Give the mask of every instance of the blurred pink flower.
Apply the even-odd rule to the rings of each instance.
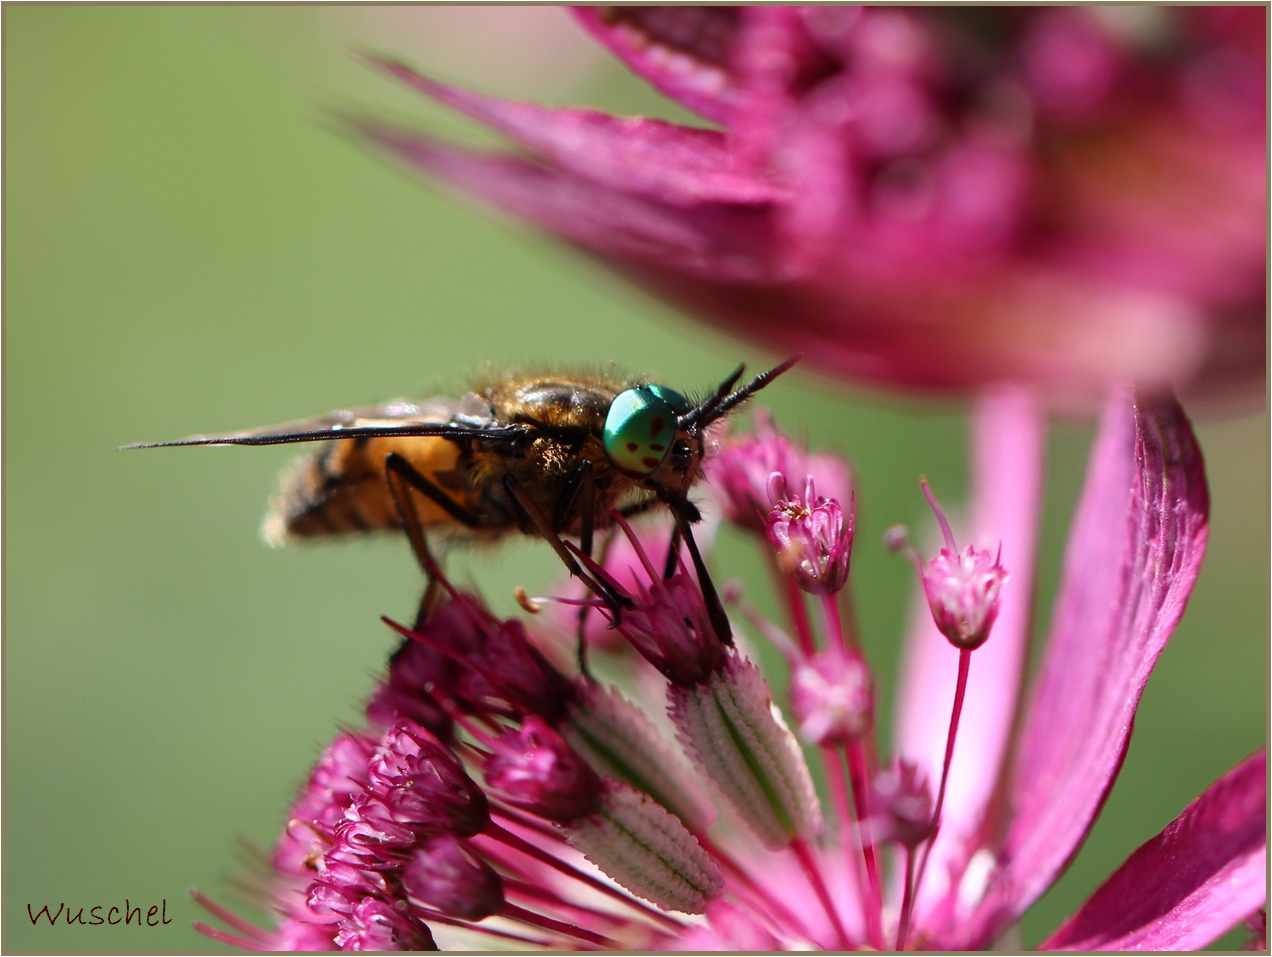
[[[456,189],[554,233],[689,312],[776,353],[805,352],[807,364],[831,376],[935,392],[959,391],[998,382],[1028,383],[1059,403],[1089,405],[1110,383],[1168,383],[1190,394],[1227,397],[1262,393],[1266,270],[1265,13],[1264,7],[755,7],[606,7],[575,10],[581,23],[639,76],[713,125],[705,128],[500,100],[435,82],[392,60],[378,62],[422,92],[500,131],[522,149],[518,154],[469,151],[385,123],[357,121],[376,142]]]
[[[263,931],[199,894],[196,899],[231,930],[196,925],[214,939],[252,949],[432,949],[437,930],[457,926],[483,939],[559,949],[983,949],[998,939],[1057,878],[1087,836],[1120,770],[1142,690],[1188,600],[1206,547],[1208,496],[1200,450],[1177,403],[1119,394],[1107,404],[1071,535],[1048,643],[1027,706],[1017,715],[1025,645],[1037,479],[1035,458],[1016,455],[1038,439],[1032,400],[1010,390],[979,400],[976,416],[975,537],[994,536],[1010,573],[988,641],[955,649],[930,616],[913,637],[895,756],[876,768],[870,671],[838,595],[845,582],[821,575],[804,591],[796,568],[781,570],[790,638],[777,641],[794,664],[793,710],[822,763],[830,795],[824,806],[763,674],[717,631],[685,564],[668,578],[625,524],[647,583],[629,588],[596,560],[589,567],[632,599],[632,609],[597,608],[627,636],[633,651],[596,653],[592,661],[629,674],[637,653],[664,675],[651,704],[666,711],[662,725],[615,689],[552,665],[553,649],[575,640],[573,622],[545,622],[554,635],[536,649],[534,634],[445,582],[449,598],[413,629],[394,625],[407,639],[367,708],[368,730],[340,733],[313,770],[275,850],[270,884],[279,925]],[[1198,949],[1260,909],[1266,898],[1266,764],[1261,750],[1212,785],[1160,834],[1142,846],[1042,946],[1057,949]],[[719,459],[709,481],[744,489],[754,461],[812,462],[769,424],[761,448]],[[779,551],[743,508],[737,518],[780,570]],[[787,488],[809,483],[808,474],[778,474]],[[884,852],[891,854],[891,881],[880,880]],[[959,690],[950,707],[954,664]]]

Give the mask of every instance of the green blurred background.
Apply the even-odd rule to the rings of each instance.
[[[668,115],[668,109],[541,8],[497,10],[7,6],[4,10],[6,99],[5,498],[4,948],[9,951],[182,951],[223,949],[191,931],[191,885],[225,897],[239,838],[271,843],[295,788],[339,722],[350,722],[393,641],[378,615],[408,616],[419,584],[404,545],[391,539],[282,551],[265,549],[254,531],[287,449],[176,450],[119,454],[116,445],[279,421],[358,403],[456,390],[478,361],[620,362],[682,388],[703,388],[752,353],[628,292],[567,252],[458,206],[382,163],[330,129],[329,108],[362,107],[468,137],[476,135],[353,61],[347,44],[359,41],[408,56],[425,68],[499,92]],[[1214,490],[1211,554],[1186,619],[1148,686],[1126,767],[1102,819],[1069,873],[1024,921],[1025,944],[1035,944],[1129,853],[1266,736],[1267,418],[1259,416],[1200,424]],[[965,422],[958,409],[886,401],[789,376],[764,394],[781,422],[855,461],[861,514],[854,568],[868,649],[885,690],[892,682],[911,572],[878,543],[887,524],[924,520],[916,478],[922,471],[954,503],[965,491]],[[1044,620],[1091,432],[1074,424],[1052,432],[1039,620]],[[547,584],[541,544],[462,556],[456,566],[506,608],[512,583]],[[119,906],[168,902],[166,927],[31,927],[26,905]],[[723,573],[760,578],[746,544],[726,534],[716,556]]]

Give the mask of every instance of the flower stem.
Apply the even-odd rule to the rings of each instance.
[[[790,910],[782,900],[768,893],[743,866],[709,840],[704,833],[695,831],[694,835],[704,849],[740,884],[748,890],[755,898],[767,908],[771,908],[775,915],[782,919],[775,924],[779,927],[784,923],[788,926],[800,927],[811,940],[812,935],[805,921]]]
[[[779,572],[785,590],[787,602],[795,629],[800,648],[806,658],[815,654],[816,647],[803,593],[793,575]]]
[[[960,649],[957,680],[943,764],[942,774],[930,830],[917,871],[913,891],[907,878],[906,895],[911,906],[922,882],[931,850],[937,838],[939,830],[957,732],[966,690],[972,649]],[[903,906],[902,921],[899,927],[899,941],[903,940],[901,932],[906,929],[909,919],[909,911]]]
[[[847,950],[853,949],[852,943],[844,928],[837,910],[831,898],[811,849],[803,838],[796,838],[791,842],[791,847],[800,865],[811,884],[830,920],[838,939],[838,949]]]
[[[872,936],[872,945],[879,949],[883,949],[881,924],[882,920],[882,896],[877,857],[869,831],[869,779],[866,754],[862,742],[859,738],[845,747],[845,755],[848,765],[863,860],[866,868],[870,897],[867,908],[868,928]],[[874,935],[878,934],[878,944],[873,941]]]
[[[607,948],[618,949],[618,943],[612,939],[577,926],[538,914],[506,901],[498,913],[502,916],[566,936]]]
[[[905,949],[914,897],[914,848],[907,847],[905,853],[904,890],[895,948],[899,952]]]
[[[861,786],[857,785],[855,774],[853,787],[855,808],[848,801],[849,786],[838,750],[824,745],[821,749],[836,810],[845,831],[851,827],[855,835],[858,853],[858,879],[865,888],[867,897],[863,908],[866,920],[867,938],[874,949],[883,950],[883,941],[881,911],[881,897],[877,863],[869,834],[868,813]],[[859,764],[861,760],[859,743],[848,746],[857,750]]]

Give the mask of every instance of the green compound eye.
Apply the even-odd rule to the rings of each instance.
[[[653,473],[667,456],[676,433],[677,423],[676,403],[681,404],[687,412],[690,406],[678,393],[660,386],[651,386],[625,390],[614,399],[607,414],[603,435],[604,449],[615,466],[629,474],[645,476]]]
[[[651,383],[643,388],[660,398],[668,404],[678,416],[687,414],[693,408],[688,400],[680,393],[668,387]]]

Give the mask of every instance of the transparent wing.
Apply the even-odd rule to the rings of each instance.
[[[510,440],[524,437],[529,429],[523,425],[504,425],[497,422],[487,405],[471,393],[460,400],[438,397],[421,402],[399,399],[362,409],[340,410],[322,416],[243,431],[189,436],[173,441],[129,444],[120,448],[124,450],[144,448],[211,445],[271,445],[347,438],[414,435],[499,440]]]

